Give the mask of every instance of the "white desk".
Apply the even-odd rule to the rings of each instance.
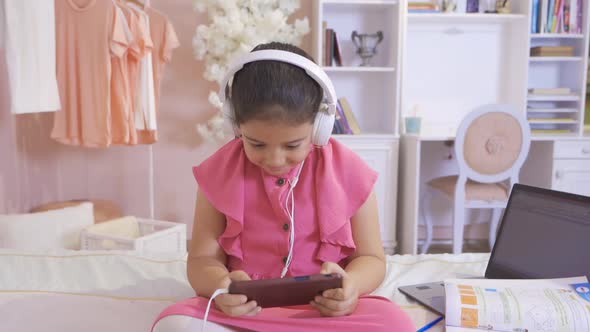
[[[427,137],[415,135],[402,135],[400,143],[399,176],[397,226],[398,244],[397,253],[406,254],[416,254],[418,242],[418,227],[420,215],[420,200],[426,182],[436,177],[458,173],[453,147],[454,137],[435,136]],[[558,136],[533,136],[529,155],[520,173],[520,182],[525,184],[582,194],[590,196],[590,137]],[[437,218],[450,218],[450,204],[447,211],[441,210],[433,214]]]

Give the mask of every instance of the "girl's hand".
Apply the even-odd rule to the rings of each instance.
[[[222,294],[217,296],[214,301],[217,308],[229,316],[240,316],[244,315],[249,316],[253,316],[257,314],[261,311],[261,307],[259,307],[255,301],[251,301],[247,302],[247,298],[245,295],[235,294]],[[232,280],[250,280],[248,274],[241,270],[231,271],[222,281],[220,288],[228,288]]]
[[[358,302],[359,293],[353,279],[349,277],[345,270],[341,268],[338,264],[330,262],[325,262],[322,266],[320,273],[325,274],[332,273],[336,273],[341,275],[343,279],[343,284],[342,288],[332,289],[324,291],[321,296],[316,296],[314,301],[310,304],[317,309],[323,316],[330,316],[334,317],[348,315],[354,311]]]

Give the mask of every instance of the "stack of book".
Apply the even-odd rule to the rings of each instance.
[[[555,135],[558,134],[571,134],[575,132],[578,124],[578,109],[574,107],[562,106],[557,101],[547,100],[534,103],[529,103],[527,110],[527,117],[533,134]],[[529,97],[545,97],[557,99],[563,96],[574,96],[570,88],[564,87],[559,87],[555,88],[533,88],[529,89]]]
[[[584,6],[585,1],[581,0],[533,0],[531,24],[531,33],[573,33],[578,34],[582,33]]]
[[[345,97],[343,97],[338,99],[337,108],[336,119],[332,133],[336,134],[357,135],[361,133],[361,129],[349,103]]]
[[[538,46],[536,47],[532,47],[530,51],[530,55],[536,57],[543,57],[550,56],[548,57],[561,56],[574,56],[574,46]]]
[[[422,1],[409,1],[408,6],[408,13],[439,13],[440,11],[440,6],[439,6],[437,1],[435,0],[426,0]]]

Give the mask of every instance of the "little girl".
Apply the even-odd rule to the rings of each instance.
[[[226,289],[233,280],[262,279],[337,272],[344,279],[342,288],[326,290],[307,305],[264,309],[240,294],[223,294],[214,298],[215,307],[208,316],[207,331],[361,331],[415,331],[410,319],[401,309],[385,298],[367,295],[377,288],[384,279],[386,265],[380,234],[376,197],[373,188],[378,176],[356,154],[334,139],[317,140],[317,112],[326,112],[321,105],[326,93],[319,82],[301,67],[278,59],[248,62],[233,77],[233,83],[224,90],[238,136],[193,170],[199,186],[196,202],[194,227],[188,260],[188,279],[198,296],[171,306],[158,317],[153,328],[154,332],[200,331],[208,300],[217,289]],[[294,53],[318,71],[322,71],[303,50],[288,44],[270,43],[257,46],[253,51],[272,50]]]

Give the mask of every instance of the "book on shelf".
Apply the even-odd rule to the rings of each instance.
[[[434,0],[427,0],[423,1],[409,1],[408,4],[408,12],[411,13],[423,13],[440,12],[440,7],[438,3]]]
[[[334,29],[327,27],[327,22],[324,22],[324,42],[323,65],[326,66],[332,66],[332,60],[334,55],[333,48],[333,39],[334,41],[333,33]]]
[[[445,293],[445,311],[446,331],[450,332],[480,330],[513,332],[518,331],[590,331],[590,284],[585,276],[580,277],[552,279],[522,279],[518,280],[496,279],[448,279],[444,281]]]
[[[580,100],[580,96],[576,93],[564,94],[546,95],[542,94],[534,94],[528,93],[527,98],[530,102],[545,101],[552,101],[556,102],[561,101],[578,101]]]
[[[541,57],[546,56],[574,56],[574,46],[537,46],[530,49],[530,56],[539,56]]]
[[[572,134],[572,131],[568,129],[531,129],[531,134],[536,135],[559,135]]]
[[[351,108],[349,103],[345,97],[339,98],[337,103],[334,128],[332,134],[353,135],[357,135],[361,133],[361,131],[357,120]]]
[[[564,87],[557,87],[555,88],[531,88],[529,89],[529,93],[533,95],[568,95],[572,92],[570,88]]]
[[[578,110],[574,108],[570,108],[552,107],[553,108],[547,107],[540,107],[528,106],[527,108],[527,112],[532,113],[576,113],[579,111]]]
[[[353,133],[352,129],[351,129],[343,109],[340,100],[338,100],[337,103],[336,107],[337,115],[337,120],[336,120],[339,124],[341,128],[341,130],[340,134],[348,134],[346,135],[353,134]]]
[[[577,34],[582,33],[584,6],[584,0],[533,0],[532,4],[531,33],[575,33]]]
[[[573,124],[577,123],[577,120],[570,118],[528,118],[529,123],[554,123]]]
[[[343,66],[342,53],[337,33],[333,29],[333,46],[332,50],[333,54],[333,59],[337,67],[338,66]]]
[[[361,130],[357,119],[353,112],[349,102],[348,101],[345,97],[341,97],[340,99],[339,97],[339,103],[341,106],[348,123],[349,127],[351,130],[353,134],[357,135],[361,134]]]

